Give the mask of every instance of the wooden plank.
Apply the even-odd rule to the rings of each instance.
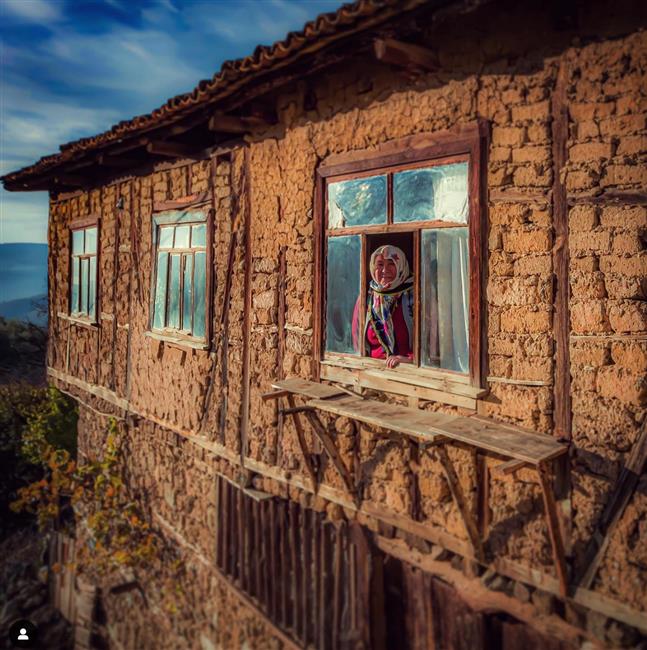
[[[322,525],[323,516],[312,510],[311,523],[312,560],[313,570],[311,585],[311,607],[313,623],[311,642],[316,645],[319,635],[319,629],[325,622],[321,617],[321,604],[319,599],[322,569],[321,560],[321,539],[320,532]]]
[[[290,628],[292,624],[292,613],[289,607],[290,571],[288,536],[288,504],[285,500],[281,500],[278,505],[278,526],[280,538],[280,573],[279,578],[280,586],[281,624],[284,629]]]
[[[287,379],[274,381],[271,385],[274,389],[284,390],[307,397],[313,398],[324,399],[344,394],[340,389],[308,380],[293,377]]]
[[[270,542],[269,583],[268,581],[269,589],[268,613],[271,620],[276,621],[278,618],[279,604],[278,600],[277,581],[278,572],[277,568],[278,556],[277,538],[276,515],[276,508],[277,506],[276,499],[270,500],[269,517],[269,532]]]
[[[313,494],[317,492],[317,479],[306,442],[303,427],[298,413],[294,412],[292,415],[297,435],[298,442],[302,455],[305,467],[311,482]],[[290,408],[295,408],[295,402],[293,394],[289,392],[287,400]]]
[[[528,466],[528,465],[525,461],[521,461],[516,459],[512,459],[493,467],[491,471],[493,475],[506,476],[512,474],[522,468]]]
[[[331,616],[332,590],[332,576],[333,560],[332,547],[330,533],[334,526],[323,521],[320,530],[321,542],[320,547],[321,555],[321,559],[320,563],[321,569],[320,592],[319,596],[320,610],[320,623],[318,641],[318,646],[320,650],[331,650],[332,646],[332,627],[330,624]]]
[[[346,525],[341,521],[335,532],[333,568],[333,597],[332,620],[332,646],[335,650],[340,647],[339,640],[340,634],[342,595],[342,552],[343,541],[342,528]]]
[[[262,602],[265,613],[269,615],[271,610],[270,607],[271,575],[270,571],[271,555],[271,545],[269,513],[273,500],[265,501],[260,503],[261,510],[260,515],[261,519],[262,539],[261,547],[262,563]]]
[[[332,439],[326,431],[323,425],[315,413],[307,411],[306,416],[311,424],[316,435],[322,443],[326,452],[340,475],[349,494],[356,496],[356,491],[351,476],[345,464]]]
[[[462,518],[466,531],[474,552],[478,560],[484,563],[485,559],[483,545],[475,522],[464,494],[452,462],[444,446],[436,447],[432,452],[440,462],[456,505]]]
[[[627,506],[633,495],[647,464],[647,418],[644,418],[643,423],[627,460],[619,475],[611,495],[603,512],[595,532],[590,541],[585,553],[584,570],[578,583],[581,587],[590,588],[592,584],[600,564],[604,556],[610,540]]]
[[[329,400],[311,400],[306,404],[321,410],[344,416],[412,436],[424,441],[434,442],[439,435],[506,456],[536,464],[553,458],[566,452],[568,448],[549,436],[516,431],[510,426],[503,427],[494,422],[488,423],[478,419],[423,411],[403,406],[356,398],[348,396]]]
[[[301,620],[300,637],[304,645],[306,645],[310,626],[309,624],[310,618],[309,604],[306,595],[308,591],[310,572],[310,551],[307,543],[309,535],[309,530],[307,514],[308,510],[304,508],[300,508],[301,556],[301,564],[302,566],[300,592],[299,596],[301,611]]]
[[[269,392],[263,393],[261,395],[261,400],[265,401],[282,398],[290,395],[290,392],[286,390],[274,390]]]
[[[374,53],[376,58],[381,62],[407,68],[420,68],[426,70],[437,70],[439,66],[438,57],[434,52],[426,48],[413,44],[403,42],[390,38],[384,39],[376,39],[374,42]]]
[[[542,491],[546,518],[553,554],[556,569],[560,587],[560,595],[565,598],[568,593],[568,579],[563,542],[559,526],[557,509],[553,492],[552,482],[547,469],[545,465],[542,464],[537,467],[537,473]]]
[[[293,501],[289,501],[289,541],[291,572],[290,573],[291,583],[290,585],[292,616],[291,626],[297,638],[301,627],[302,613],[299,601],[299,588],[302,577],[301,566],[298,560],[298,536],[297,534],[299,522],[299,506]]]
[[[233,488],[235,493],[236,501],[237,533],[237,537],[236,544],[238,552],[237,558],[238,564],[238,570],[237,575],[239,584],[244,591],[246,591],[245,558],[245,537],[244,514],[243,510],[244,506],[242,491],[237,488]]]

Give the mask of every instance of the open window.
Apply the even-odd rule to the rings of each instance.
[[[98,268],[97,259],[99,226],[96,220],[89,224],[73,226],[71,232],[70,316],[91,322],[96,322],[97,300]]]
[[[409,336],[409,357],[413,363],[401,366],[402,372],[426,375],[446,374],[454,380],[480,387],[483,349],[481,282],[484,257],[481,172],[484,132],[482,123],[469,130],[464,128],[457,137],[444,133],[434,145],[434,136],[418,136],[426,146],[418,146],[410,138],[401,145],[390,143],[388,153],[370,152],[363,160],[356,151],[346,161],[341,155],[319,168],[319,229],[318,266],[320,274],[317,353],[321,362],[349,367],[383,367],[386,353],[376,348],[371,330],[375,321],[371,309],[371,256],[380,246],[391,245],[404,254],[412,279],[408,292],[406,332]]]
[[[208,324],[209,234],[207,212],[203,210],[187,210],[161,213],[155,216],[153,237],[155,254],[152,292],[150,328],[152,332],[169,337],[201,342],[207,341]]]

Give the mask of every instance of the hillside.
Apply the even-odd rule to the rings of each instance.
[[[9,243],[0,245],[0,268],[2,272],[0,279],[0,316],[13,319],[24,320],[44,325],[46,321],[46,316],[37,314],[34,308],[34,302],[42,302],[43,297],[47,295],[47,245],[31,243]]]

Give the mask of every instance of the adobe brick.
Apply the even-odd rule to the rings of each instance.
[[[600,369],[597,376],[596,387],[599,394],[604,397],[616,399],[624,403],[644,406],[647,402],[647,379],[644,375],[637,375],[627,371],[626,369],[615,366],[609,366]]]
[[[599,210],[596,206],[583,204],[574,206],[569,212],[568,218],[569,228],[570,232],[588,232],[598,225],[598,214]]]
[[[579,253],[588,254],[595,252],[598,253],[609,253],[611,244],[611,235],[609,231],[604,230],[596,232],[574,232],[569,235],[569,247],[572,253],[576,255]]]
[[[548,125],[544,124],[530,124],[527,128],[527,138],[528,142],[536,144],[542,144],[549,143],[551,139],[550,131]]]
[[[489,283],[487,289],[487,297],[489,302],[494,305],[501,306],[520,305],[535,304],[540,301],[540,297],[537,284],[536,276],[532,276],[528,278],[492,278]]]
[[[569,277],[572,297],[576,300],[599,299],[606,297],[606,291],[604,279],[604,273],[599,272],[587,273],[577,272],[571,273]]]
[[[606,310],[606,303],[602,300],[588,300],[580,302],[573,301],[570,305],[571,328],[573,332],[577,334],[598,333],[610,332],[611,328],[608,321]]]
[[[569,104],[569,113],[573,121],[580,122],[609,117],[615,112],[615,102],[595,103],[585,102],[587,103],[578,102]]]
[[[514,184],[518,187],[549,187],[552,182],[552,170],[550,166],[543,166],[534,164],[515,168],[513,175]]]
[[[647,207],[643,206],[626,207],[624,206],[608,206],[603,208],[600,214],[600,222],[603,227],[613,227],[634,228],[647,227]]]
[[[489,214],[490,223],[494,225],[509,225],[515,223],[524,223],[527,215],[531,209],[525,204],[516,202],[517,203],[495,203],[490,207]]]
[[[628,276],[634,276],[647,275],[647,253],[630,256],[632,257],[623,257],[615,255],[604,255],[600,257],[600,270],[606,273],[616,273]]]
[[[508,147],[498,146],[500,147],[492,147],[490,151],[490,155],[489,159],[494,162],[509,162],[511,159],[512,148]]]
[[[613,148],[611,143],[595,142],[579,144],[572,145],[569,149],[568,156],[570,161],[575,162],[581,162],[594,161],[604,159],[610,159],[613,155]]]
[[[603,136],[613,136],[632,135],[644,130],[647,126],[647,114],[633,114],[608,118],[600,121],[600,131]]]
[[[544,229],[537,229],[529,231],[514,231],[503,234],[503,249],[508,252],[519,252],[523,253],[540,252],[545,252],[551,249],[552,244],[551,231]]]
[[[570,360],[572,364],[595,367],[599,367],[610,364],[611,356],[609,350],[609,343],[605,342],[580,340],[576,340],[572,342],[570,349]]]
[[[604,187],[608,186],[627,185],[647,185],[647,168],[641,164],[632,165],[620,164],[609,165],[606,169],[600,181],[600,185]]]
[[[636,301],[627,301],[612,306],[609,311],[609,322],[614,331],[620,333],[641,333],[647,331],[647,303]]]
[[[616,115],[624,115],[634,113],[640,113],[647,112],[647,101],[644,96],[637,95],[634,93],[619,97],[616,101]]]
[[[516,163],[550,163],[551,159],[551,152],[549,147],[539,145],[531,146],[526,146],[512,149],[512,160]]]
[[[635,232],[629,233],[625,232],[614,235],[613,240],[612,249],[613,253],[618,255],[625,254],[631,254],[638,253],[645,250],[645,244],[639,233]]]
[[[594,187],[598,184],[599,176],[593,169],[584,169],[582,170],[570,170],[566,173],[565,184],[567,191],[581,191],[590,189]]]
[[[552,380],[552,359],[541,357],[527,357],[523,358],[512,358],[512,379],[535,381],[546,381],[548,382]]]
[[[610,299],[626,299],[647,300],[647,276],[630,276],[614,274],[606,274],[605,279],[605,284],[607,295]]]
[[[536,333],[549,331],[552,324],[552,312],[547,310],[539,311],[535,307],[527,306],[508,308],[501,313],[501,330],[505,332],[522,333]]]
[[[635,155],[644,153],[647,149],[647,136],[643,135],[639,135],[635,136],[626,136],[619,139],[616,153],[619,155]]]
[[[576,127],[577,139],[580,141],[584,141],[600,137],[600,129],[598,123],[592,120],[590,121],[584,121],[577,124]]]
[[[548,99],[540,102],[519,106],[512,107],[512,120],[515,122],[536,122],[547,121],[550,115],[550,105]]]
[[[521,257],[514,262],[514,274],[519,276],[539,274],[537,275],[550,274],[552,271],[552,258],[550,254],[544,254],[540,255],[532,255],[534,256],[525,255]]]
[[[510,378],[512,371],[512,361],[510,357],[493,354],[489,356],[489,372],[491,376]]]
[[[489,271],[492,276],[511,276],[515,273],[514,268],[513,260],[511,255],[499,250],[495,250],[490,253],[489,260]]]
[[[494,127],[492,134],[492,144],[495,146],[520,146],[525,142],[526,136],[526,131],[524,127]]]
[[[616,365],[636,374],[647,373],[647,341],[615,341],[611,343],[611,358]]]

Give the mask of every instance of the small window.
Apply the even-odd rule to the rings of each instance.
[[[152,329],[159,332],[205,340],[206,335],[207,301],[207,228],[202,212],[181,213],[180,222],[168,222],[174,218],[174,214],[158,216],[155,221],[156,260],[152,312]],[[194,218],[196,222],[186,221]]]
[[[72,229],[71,281],[70,302],[70,314],[76,317],[88,319],[92,321],[96,320],[97,268],[97,253],[98,227],[95,225],[91,227]]]
[[[338,156],[336,162],[319,168],[322,245],[319,254],[321,272],[317,351],[319,360],[352,368],[370,367],[394,354],[409,368],[419,368],[421,375],[440,372],[464,376],[463,380],[477,386],[481,384],[481,291],[483,236],[480,194],[483,136],[479,126],[472,135],[461,135],[452,143],[447,136],[442,145],[431,144],[413,150],[405,141],[400,151],[393,145],[386,154],[369,151],[364,161],[355,153],[346,162]]]

